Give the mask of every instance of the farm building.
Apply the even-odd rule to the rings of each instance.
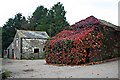
[[[25,59],[32,58],[40,58],[42,53],[43,53],[44,45],[44,44],[49,37],[46,32],[42,31],[31,31],[21,30],[17,30],[16,34],[13,41],[7,49],[7,57],[10,58],[22,59],[27,58]]]
[[[45,59],[48,64],[61,64],[74,65],[78,65],[80,64],[93,62],[100,61],[108,59],[115,58],[119,56],[120,56],[120,27],[112,24],[106,21],[99,19],[98,19],[93,16],[91,16],[74,24],[65,28],[65,29],[53,37],[52,38],[50,41],[48,41],[45,47],[45,50],[46,54],[47,54]]]

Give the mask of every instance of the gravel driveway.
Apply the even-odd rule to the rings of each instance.
[[[82,66],[57,66],[49,65],[45,64],[45,60],[3,60],[3,68],[2,66],[3,70],[4,70],[4,69],[12,72],[12,77],[17,78],[118,78],[118,60],[116,61],[109,62],[101,64],[94,65]]]

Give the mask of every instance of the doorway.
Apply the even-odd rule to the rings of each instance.
[[[14,49],[12,49],[12,59],[14,59]]]
[[[7,51],[7,58],[9,58],[9,48]]]

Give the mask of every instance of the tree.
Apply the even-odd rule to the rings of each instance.
[[[50,37],[51,35],[51,37],[55,35],[64,29],[64,27],[69,26],[69,23],[67,21],[65,16],[66,12],[64,9],[63,3],[62,5],[59,1],[57,4],[56,4],[49,10],[43,6],[38,6],[35,11],[34,11],[32,16],[28,17],[28,18],[27,20],[24,16],[23,17],[21,13],[16,14],[14,18],[9,18],[9,19],[5,24],[3,27],[2,32],[2,42],[3,40],[2,44],[3,42],[2,48],[3,48],[2,50],[8,49],[7,48],[13,40],[17,29],[19,30],[23,29],[21,30],[34,30],[45,31],[47,32]]]
[[[46,24],[47,19],[48,9],[43,7],[44,6],[38,6],[34,12],[33,11],[33,15],[29,20],[30,24],[28,25],[30,25],[30,29],[33,30],[42,30],[46,31],[46,27],[45,29],[47,22]]]
[[[13,40],[17,29],[19,30],[23,29],[27,29],[28,25],[27,27],[28,24],[27,21],[24,16],[23,17],[21,13],[17,13],[19,14],[16,14],[14,18],[9,18],[8,20],[4,25],[2,29],[2,53],[3,51],[3,50],[7,49],[7,48]],[[26,25],[26,26],[25,27],[25,25]]]
[[[19,30],[23,29],[23,30],[28,28],[28,22],[24,16],[23,17],[21,13],[19,13],[15,15],[13,27],[17,29],[21,29]]]
[[[69,24],[66,20],[65,13],[66,15],[66,11],[64,9],[63,3],[62,5],[59,1],[58,3],[53,6],[50,10],[48,16],[50,20],[48,21],[50,21],[50,25],[49,25],[51,33],[51,36],[53,36],[60,32],[61,31],[67,26],[69,26]]]
[[[66,11],[64,9],[63,3],[62,5],[59,1],[57,4],[56,4],[49,10],[46,8],[45,8],[42,6],[37,7],[37,8],[33,14],[34,15],[30,18],[29,23],[30,23],[30,27],[33,31],[34,30],[46,31],[47,32],[49,36],[54,36],[55,35],[64,29],[64,27],[69,26],[69,24],[66,20],[65,13],[66,15]]]

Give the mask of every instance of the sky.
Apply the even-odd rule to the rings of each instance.
[[[67,12],[66,14],[66,18],[67,20],[70,24],[71,25],[75,23],[92,15],[97,18],[100,19],[105,20],[112,23],[116,25],[118,25],[118,3],[120,0],[1,0],[0,3],[0,27],[2,27],[5,23],[6,22],[7,22],[9,18],[13,18],[17,13],[22,13],[22,15],[26,17],[27,19],[27,17],[32,15],[32,14],[38,6],[43,5],[45,7],[49,9],[55,4],[58,2],[61,2],[62,3],[64,7],[66,12]]]

